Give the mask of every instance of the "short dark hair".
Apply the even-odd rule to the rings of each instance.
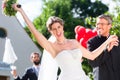
[[[33,55],[39,55],[37,56],[41,57],[39,53],[37,52],[32,52],[30,56],[32,59]]]

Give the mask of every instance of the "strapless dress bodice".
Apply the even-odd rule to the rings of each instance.
[[[72,50],[64,50],[59,53],[55,58],[55,59],[57,62],[61,70],[61,73],[59,77],[59,80],[90,80],[88,76],[86,76],[86,75],[82,68],[81,61],[82,57],[82,53],[80,49],[74,49]]]

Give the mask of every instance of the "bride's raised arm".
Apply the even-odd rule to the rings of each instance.
[[[52,56],[54,56],[55,52],[52,45],[51,46],[51,42],[50,42],[45,38],[43,34],[38,31],[30,20],[27,16],[24,11],[21,7],[19,8],[16,6],[19,4],[13,4],[13,7],[15,10],[20,12],[23,18],[28,26],[29,29],[36,39],[38,43],[39,43],[41,47],[45,49],[50,53],[51,53]]]

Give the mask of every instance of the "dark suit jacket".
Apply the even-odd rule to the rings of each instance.
[[[17,79],[14,80],[37,80],[38,76],[37,78],[36,72],[34,67],[32,67],[28,68],[25,72],[25,73],[21,79],[18,75]]]
[[[89,62],[93,69],[94,80],[120,80],[120,43],[119,41],[119,46],[116,47],[116,46],[109,52],[105,49],[101,55],[97,57],[94,61],[89,60]],[[99,36],[97,36],[89,40],[87,46],[88,44],[88,48],[91,52],[92,51],[99,47],[107,38],[101,36],[101,37]],[[120,42],[120,39],[119,40]]]

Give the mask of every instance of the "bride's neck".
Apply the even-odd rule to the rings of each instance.
[[[66,40],[68,39],[64,38],[60,40],[55,41],[58,42],[56,43],[61,45],[66,43],[68,41]]]

